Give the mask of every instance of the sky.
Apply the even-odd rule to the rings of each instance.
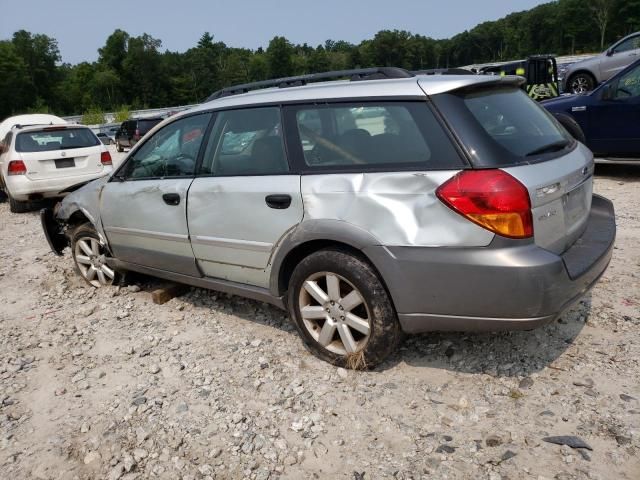
[[[223,2],[216,0],[111,0],[105,3],[92,0],[21,0],[0,0],[0,40],[10,39],[15,31],[22,29],[35,33],[42,33],[57,39],[63,62],[74,64],[84,61],[94,62],[98,57],[97,49],[104,45],[107,37],[118,27],[135,37],[145,32],[162,41],[162,50],[183,52],[194,46],[204,32],[209,31],[217,41],[224,41],[228,46],[254,49],[267,46],[270,39],[277,35],[285,37],[294,43],[306,43],[314,47],[328,39],[348,41],[355,44],[372,37],[381,29],[397,29],[434,38],[448,38],[484,21],[495,20],[515,11],[525,10],[545,2],[537,0],[334,0],[228,0]]]

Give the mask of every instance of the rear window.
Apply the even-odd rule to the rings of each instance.
[[[139,120],[138,123],[138,128],[140,131],[145,133],[152,129],[152,128],[163,120],[160,119],[155,119],[151,120]]]
[[[538,106],[521,90],[504,90],[495,92],[482,92],[467,94],[464,100],[466,106],[485,131],[500,145],[514,154],[520,156],[527,156],[548,145],[569,142],[564,133],[547,112]]]
[[[292,107],[298,134],[299,145],[305,165],[311,170],[352,169],[374,169],[378,167],[395,168],[460,168],[462,161],[450,140],[424,102],[406,103],[393,102],[377,103],[362,103],[334,104]]]
[[[575,143],[572,138],[549,113],[533,101],[520,89],[512,87],[485,89],[463,93],[451,93],[432,96],[433,101],[443,113],[467,150],[474,164],[478,166],[507,166],[538,161],[545,159],[562,154],[565,149],[572,147]]]
[[[100,144],[99,140],[89,129],[83,128],[66,128],[58,130],[49,130],[35,131],[19,133],[16,138],[15,147],[16,151],[21,152],[38,152],[80,148],[95,146]]]

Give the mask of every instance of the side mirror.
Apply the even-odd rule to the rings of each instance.
[[[613,90],[611,84],[607,84],[603,86],[602,90],[601,99],[604,100],[611,100],[613,97]]]
[[[610,55],[611,57],[614,53],[613,49],[608,49],[606,52],[606,56],[610,57]]]

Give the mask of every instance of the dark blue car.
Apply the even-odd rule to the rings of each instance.
[[[564,96],[542,102],[542,106],[555,115],[572,117],[582,129],[587,145],[597,157],[640,160],[640,60],[635,62],[588,94]]]

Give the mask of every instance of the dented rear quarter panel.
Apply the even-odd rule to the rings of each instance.
[[[444,205],[436,196],[436,188],[456,174],[459,170],[425,171],[382,173],[326,174],[302,176],[301,187],[304,209],[304,222],[315,220],[338,220],[367,231],[375,238],[378,245],[390,246],[456,247],[489,245],[494,234],[467,220]]]

